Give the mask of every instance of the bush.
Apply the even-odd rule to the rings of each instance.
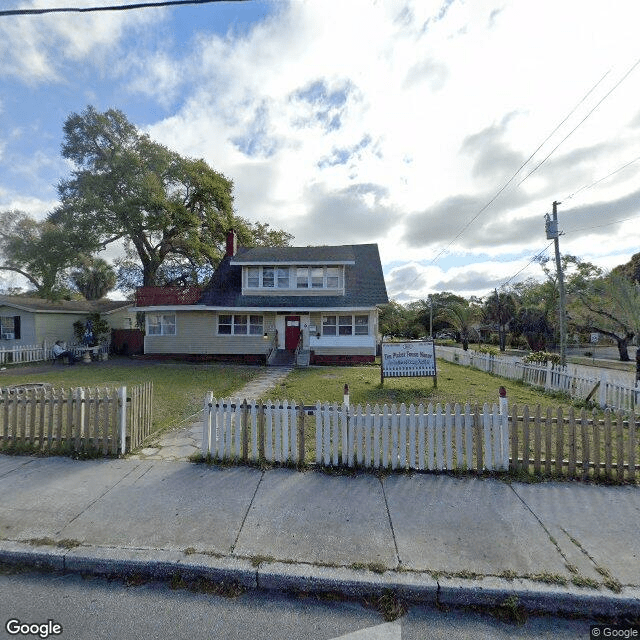
[[[482,345],[478,348],[479,353],[488,354],[492,356],[496,356],[499,354],[499,350],[494,347],[486,345]]]
[[[546,364],[551,361],[554,365],[560,364],[560,356],[559,354],[541,351],[537,351],[529,354],[523,358],[523,362],[529,363]]]
[[[510,338],[509,343],[510,347],[514,349],[525,350],[529,350],[530,348],[529,344],[527,340],[524,335],[521,335],[516,338],[512,337]]]

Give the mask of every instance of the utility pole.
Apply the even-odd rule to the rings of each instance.
[[[430,340],[433,340],[433,309],[432,294],[429,294],[430,316],[430,323],[429,336]]]
[[[566,306],[565,299],[564,280],[559,247],[559,238],[557,210],[557,206],[561,202],[554,201],[551,219],[547,213],[545,216],[545,226],[547,239],[553,239],[554,243],[560,301],[559,302],[559,320],[560,342],[560,352],[561,366],[566,366],[566,314],[565,310]]]

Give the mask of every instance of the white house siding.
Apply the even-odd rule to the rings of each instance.
[[[145,335],[144,349],[146,354],[217,354],[224,355],[267,354],[271,345],[271,339],[264,339],[263,335],[258,336],[244,335],[217,335],[217,313],[209,311],[188,311],[182,312],[176,311],[176,335],[159,336],[155,335]],[[268,321],[266,317],[263,322],[267,325]]]

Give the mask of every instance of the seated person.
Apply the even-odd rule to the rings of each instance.
[[[69,364],[72,365],[78,360],[72,352],[64,348],[60,340],[55,342],[52,348],[53,356],[54,354],[55,359],[61,359],[65,357],[68,358]]]

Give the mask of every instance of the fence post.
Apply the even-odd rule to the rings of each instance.
[[[242,457],[243,461],[248,461],[248,426],[249,410],[247,400],[245,397],[241,406],[241,427],[242,431],[241,435]]]
[[[549,391],[552,390],[552,385],[553,363],[549,360],[547,363],[546,370],[545,387],[545,391]]]
[[[201,448],[203,457],[205,457],[210,453],[211,443],[211,429],[213,397],[213,392],[209,391],[205,395],[203,410],[203,429],[202,444]]]
[[[599,399],[599,405],[601,409],[606,409],[607,389],[607,374],[603,371],[600,376]]]
[[[123,386],[118,389],[119,413],[119,427],[121,444],[120,445],[120,452],[122,456],[126,453],[126,438],[127,422],[126,418],[127,408],[127,386]]]
[[[303,466],[305,462],[305,412],[304,407],[301,403],[298,408],[297,420],[298,436],[298,449],[297,456],[298,458],[297,463],[299,466]]]

